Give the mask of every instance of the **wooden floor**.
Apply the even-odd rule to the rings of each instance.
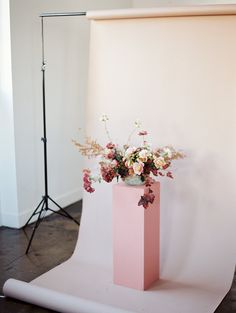
[[[33,225],[28,226],[25,233],[23,230],[12,229],[5,227],[0,227],[0,293],[2,293],[2,287],[5,281],[9,278],[14,278],[26,281],[30,281],[45,272],[67,260],[71,255],[74,249],[78,234],[79,227],[72,221],[57,214],[53,214],[43,220],[37,231],[32,246],[28,255],[25,255],[25,250],[28,242],[28,238],[31,233]],[[0,298],[0,313],[48,313],[53,311],[45,309],[18,301],[13,299],[5,298]],[[234,281],[230,291],[216,311],[214,313],[236,313],[236,276],[234,276]],[[82,207],[81,201],[67,208],[68,212],[79,221]]]

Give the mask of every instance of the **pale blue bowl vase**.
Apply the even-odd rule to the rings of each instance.
[[[142,181],[141,176],[137,175],[132,175],[134,176],[129,176],[124,179],[124,182],[128,185],[135,186],[144,185],[145,183],[145,181]]]

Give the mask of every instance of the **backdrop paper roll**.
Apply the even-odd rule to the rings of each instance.
[[[231,15],[236,13],[236,9],[235,5],[191,5],[186,6],[162,6],[155,8],[128,9],[112,10],[101,11],[101,10],[87,12],[87,18],[93,20],[100,20],[123,19],[140,18],[173,17],[193,16],[214,15]]]
[[[49,289],[40,287],[14,279],[8,279],[4,285],[3,289],[4,295],[10,297],[15,298],[19,300],[27,302],[53,310],[60,312],[73,313],[133,313],[130,311],[123,310],[99,303],[98,303],[72,296]]]

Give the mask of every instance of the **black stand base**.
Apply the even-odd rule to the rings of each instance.
[[[34,216],[38,214],[38,217],[35,223],[28,245],[25,253],[28,254],[31,244],[35,234],[37,228],[44,218],[47,211],[50,211],[58,214],[65,217],[69,218],[74,221],[77,225],[80,225],[78,221],[77,221],[65,210],[50,197],[51,196],[45,195],[40,202],[34,211],[31,216],[26,223],[23,228],[25,228],[29,223]],[[56,211],[48,207],[48,199],[60,209],[59,211]]]

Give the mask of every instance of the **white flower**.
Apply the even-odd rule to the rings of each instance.
[[[164,155],[165,153],[169,159],[170,158],[172,157],[172,150],[168,147],[167,147],[163,148]]]
[[[149,154],[149,152],[145,149],[144,149],[140,151],[138,155],[140,160],[140,161],[145,162],[147,161]]]
[[[109,120],[108,116],[106,114],[102,114],[101,118],[100,116],[100,121],[105,122]]]
[[[140,128],[142,123],[141,122],[139,119],[136,119],[134,123],[136,128]]]
[[[157,168],[161,168],[166,165],[166,163],[163,157],[157,157],[159,158],[154,158],[154,163],[156,167]]]
[[[140,175],[143,171],[144,164],[141,162],[136,162],[134,163],[133,164],[133,168],[134,172],[136,175]]]
[[[125,158],[129,158],[132,154],[132,153],[136,151],[137,148],[135,147],[129,147],[125,152]]]

